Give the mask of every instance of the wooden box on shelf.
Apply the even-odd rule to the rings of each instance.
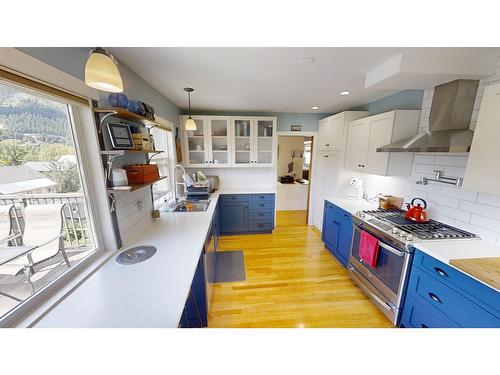
[[[158,166],[155,164],[144,164],[142,165],[131,165],[122,167],[126,170],[129,184],[143,184],[158,180],[160,178],[159,173]]]

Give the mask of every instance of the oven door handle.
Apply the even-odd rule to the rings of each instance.
[[[379,241],[379,247],[383,248],[393,254],[401,257],[405,255],[405,252],[398,250],[397,249],[392,247],[381,241]]]
[[[391,311],[395,308],[384,301],[374,293],[367,287],[364,284],[359,278],[357,275],[358,271],[352,266],[350,265],[348,266],[351,276],[355,278],[357,282],[356,284],[368,295],[376,301],[384,308],[389,311]]]

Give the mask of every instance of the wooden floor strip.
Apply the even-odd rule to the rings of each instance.
[[[278,211],[276,229],[270,234],[226,236],[221,237],[219,243],[219,251],[230,250],[242,250],[245,258],[246,281],[242,282],[215,284],[209,317],[209,327],[232,327],[236,328],[249,327],[304,327],[393,327],[390,322],[361,291],[350,279],[344,267],[327,251],[321,240],[321,234],[316,228],[306,225],[306,211]]]

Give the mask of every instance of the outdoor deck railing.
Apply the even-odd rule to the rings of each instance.
[[[27,194],[5,195],[0,195],[0,205],[5,205],[14,204],[15,208],[12,215],[11,220],[12,226],[15,233],[22,233],[24,228],[24,220],[23,216],[24,208],[29,205],[42,204],[51,204],[64,203],[66,204],[63,210],[64,218],[63,224],[64,232],[64,239],[66,247],[82,247],[89,244],[91,236],[83,195],[79,193],[62,193],[60,194],[54,193],[52,194]]]

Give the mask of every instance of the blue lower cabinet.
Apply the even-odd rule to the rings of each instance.
[[[221,233],[239,233],[248,231],[248,202],[234,203],[226,203],[222,202],[220,211]]]
[[[422,327],[423,325],[436,328],[443,327],[490,328],[500,328],[500,313],[490,302],[500,298],[500,293],[473,279],[467,275],[417,250],[413,260],[401,322],[403,327]],[[477,283],[475,291],[471,294],[470,283]]]
[[[220,230],[221,234],[235,234],[254,233],[271,232],[274,228],[275,194],[243,194],[221,195],[220,200]]]
[[[350,251],[353,233],[353,228],[352,217],[349,213],[327,201],[325,201],[322,234],[322,239],[328,249],[345,268],[347,265]]]
[[[187,298],[186,302],[179,326],[181,328],[202,328],[208,326],[208,320],[205,277],[203,259],[203,253],[198,263],[189,294]]]

